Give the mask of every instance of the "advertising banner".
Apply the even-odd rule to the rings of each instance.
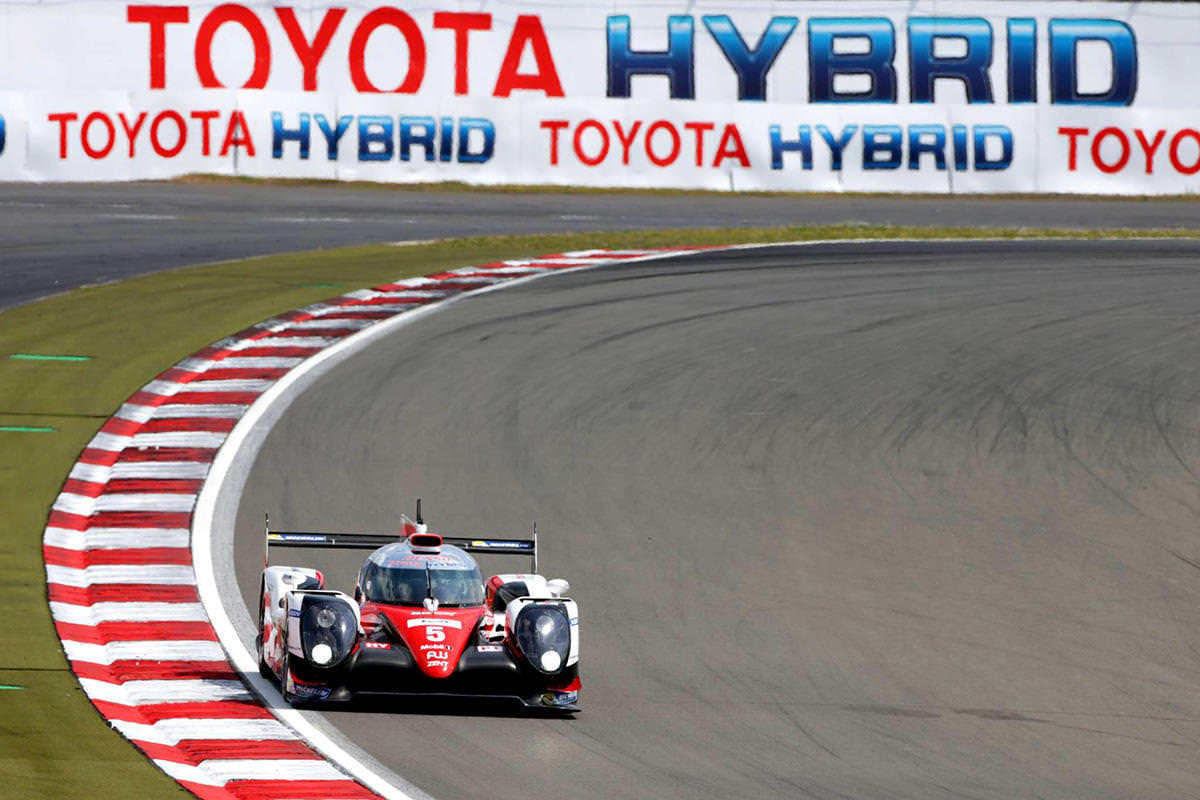
[[[1200,5],[1055,2],[808,2],[804,0],[619,0],[615,3],[436,0],[431,4],[256,2],[210,4],[52,0],[35,4],[0,0],[0,180],[123,180],[171,177],[189,173],[379,181],[856,192],[1176,194],[1200,190],[1200,86],[1189,69],[1200,57]]]

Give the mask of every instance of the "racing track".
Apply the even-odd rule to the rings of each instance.
[[[0,182],[0,309],[82,285],[107,282],[165,269],[260,255],[383,242],[488,235],[677,228],[852,223],[1007,227],[1130,228],[1189,228],[1195,225],[1197,206],[1191,199],[1053,198],[926,197],[604,193],[498,193],[477,190],[427,191],[396,188],[365,189],[338,185],[304,186],[135,182],[114,184],[37,184]]]
[[[498,709],[329,711],[323,716],[384,763],[439,798],[624,797],[1013,798],[1179,798],[1200,796],[1200,555],[1196,469],[1200,469],[1200,243],[1164,242],[874,243],[729,251],[551,277],[462,301],[388,337],[326,374],[290,408],[267,437],[238,510],[238,580],[253,606],[264,509],[283,527],[390,529],[419,493],[436,528],[452,533],[519,535],[537,518],[545,572],[570,578],[583,611],[584,712],[575,720],[529,718]],[[359,555],[326,556],[332,584],[347,587]]]

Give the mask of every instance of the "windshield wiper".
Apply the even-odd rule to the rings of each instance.
[[[436,611],[439,604],[434,594],[432,584],[432,578],[430,564],[426,562],[425,567],[427,587],[424,603],[425,608],[430,611]]]

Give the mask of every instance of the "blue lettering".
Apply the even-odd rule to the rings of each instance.
[[[493,157],[495,141],[495,126],[490,120],[482,118],[461,118],[459,124],[458,153],[457,159],[459,163],[483,163],[488,161]],[[478,152],[472,152],[470,148],[470,134],[474,131],[479,131],[482,135],[482,146]]]
[[[411,161],[411,146],[416,143],[424,148],[424,160],[428,162],[435,160],[435,137],[437,133],[436,124],[432,116],[403,116],[399,118],[400,140],[400,160],[405,161]],[[418,126],[421,130],[420,136],[413,132]]]
[[[382,116],[359,116],[358,121],[358,134],[359,140],[358,161],[388,161],[392,159],[394,152],[394,123],[392,117]]]
[[[728,15],[703,16],[702,20],[738,77],[738,100],[762,101],[766,100],[766,76],[776,60],[779,53],[798,25],[798,18],[778,16],[771,19],[754,50],[750,50]]]
[[[1013,136],[1011,131],[1008,127],[1000,125],[980,125],[973,128],[975,169],[979,171],[996,170],[1004,170],[1011,166],[1013,154]],[[987,159],[986,146],[988,137],[997,137],[1001,143],[1001,153],[999,157],[993,160]]]
[[[4,115],[0,115],[0,155],[2,155],[4,151],[6,143],[6,127]]]
[[[1137,59],[1135,34],[1128,25],[1120,21],[1100,19],[1052,19],[1049,24],[1051,68],[1051,103],[1059,104],[1131,105],[1136,94],[1137,80]],[[1077,44],[1082,41],[1098,41],[1106,43],[1110,49],[1112,61],[1112,82],[1108,91],[1096,93],[1079,93],[1077,85],[1078,70],[1077,59]]]
[[[630,98],[632,77],[636,75],[665,75],[668,79],[671,99],[694,99],[694,20],[689,16],[669,16],[668,21],[668,48],[664,51],[632,51],[630,41],[630,17],[626,15],[613,15],[607,19],[608,80],[607,97]]]
[[[325,115],[317,113],[314,117],[326,141],[327,147],[327,156],[329,161],[336,161],[338,157],[338,145],[341,138],[349,128],[353,121],[353,116],[347,115],[339,117],[335,127],[331,127]]]
[[[1037,50],[1036,46],[1037,24],[1036,19],[1022,18],[1015,18],[1007,20],[1008,48],[1008,99],[1010,103],[1035,103],[1037,98],[1037,87],[1036,64]]]
[[[954,125],[952,128],[952,137],[954,153],[954,165],[956,170],[961,171],[968,170],[967,129],[965,125]]]
[[[992,30],[990,24],[982,18],[946,18],[914,17],[908,20],[910,76],[910,90],[912,103],[934,103],[934,86],[938,78],[958,79],[964,82],[968,103],[993,103],[993,95],[988,73],[992,60]],[[934,40],[948,38],[965,40],[966,52],[962,57],[936,57],[934,53]]]
[[[910,170],[920,170],[920,155],[927,153],[933,154],[936,168],[942,171],[946,170],[945,148],[946,144],[946,128],[942,125],[911,125],[908,132],[909,149],[908,166]],[[928,141],[931,136],[933,141]]]
[[[276,159],[282,158],[284,141],[297,141],[299,145],[299,154],[301,159],[306,161],[309,157],[310,143],[310,118],[308,113],[299,113],[299,127],[295,129],[288,129],[284,127],[283,113],[277,111],[272,113],[272,157]]]
[[[444,162],[450,162],[453,157],[453,146],[454,118],[450,117],[442,117],[440,121],[439,156],[439,161]]]
[[[771,151],[771,168],[780,171],[783,167],[783,153],[788,152],[797,152],[801,153],[802,169],[811,170],[813,165],[811,134],[811,128],[807,125],[798,125],[798,138],[794,140],[783,140],[780,125],[770,125],[769,132]]]
[[[868,170],[873,169],[898,169],[902,163],[902,153],[903,131],[899,125],[863,125],[863,168]],[[881,154],[886,157],[882,159],[878,158]]]
[[[895,32],[891,21],[885,18],[826,18],[809,20],[809,100],[814,103],[847,102],[895,103],[897,98],[895,69],[892,63],[895,55]],[[834,86],[835,75],[863,75],[870,76],[871,88],[858,92],[836,92]],[[840,39],[866,39],[870,47],[866,53],[834,53],[834,41]]]
[[[851,141],[857,130],[857,125],[846,125],[840,137],[835,139],[829,128],[824,125],[817,125],[817,132],[830,148],[831,156],[831,170],[838,171],[842,169],[842,157],[845,146]]]

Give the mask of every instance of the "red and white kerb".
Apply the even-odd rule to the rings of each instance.
[[[199,599],[190,546],[192,513],[213,459],[250,405],[293,368],[324,349],[385,319],[453,296],[531,275],[664,254],[645,250],[592,250],[470,267],[353,292],[269,319],[186,358],[135,393],[101,428],[78,459],[52,509],[43,539],[50,608],[67,658],[84,691],[111,726],[141,749],[155,764],[198,797],[225,800],[294,798],[354,800],[379,797],[312,749],[255,698],[232,667]]]

